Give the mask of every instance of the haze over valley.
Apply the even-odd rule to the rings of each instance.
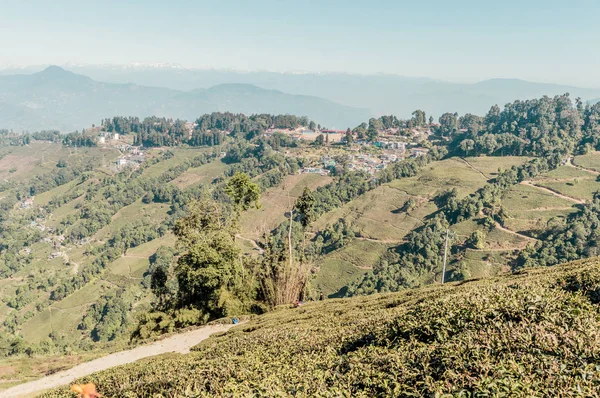
[[[371,117],[391,114],[407,118],[416,109],[420,109],[437,117],[446,111],[449,103],[457,113],[483,114],[493,105],[504,105],[515,98],[528,99],[570,93],[572,97],[595,103],[600,99],[600,89],[531,82],[518,79],[491,79],[472,84],[453,83],[426,78],[413,78],[396,75],[360,75],[344,73],[319,73],[238,72],[225,70],[195,69],[167,66],[48,66],[4,69],[0,74],[0,113],[4,128],[33,130],[56,129],[66,132],[85,128],[111,115],[161,116],[191,120],[198,114],[220,111],[303,115],[329,128],[343,129],[355,126]]]

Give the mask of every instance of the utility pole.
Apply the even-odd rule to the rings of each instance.
[[[447,228],[446,233],[445,243],[444,258],[443,265],[442,278],[441,283],[443,284],[445,280],[446,265],[447,259],[448,239],[449,235],[449,231]]]

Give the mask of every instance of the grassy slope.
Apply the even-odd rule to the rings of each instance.
[[[181,164],[187,160],[190,160],[204,152],[207,152],[211,150],[210,148],[170,148],[169,150],[174,153],[174,156],[169,159],[159,162],[143,171],[143,175],[149,177],[156,177],[168,170],[168,169]],[[147,153],[150,157],[155,156],[162,150],[153,149]]]
[[[323,176],[315,174],[298,174],[285,177],[284,181],[278,186],[270,189],[263,193],[260,201],[261,205],[261,209],[252,209],[242,214],[241,223],[242,236],[246,238],[257,240],[261,238],[263,234],[277,227],[281,222],[285,221],[285,215],[289,208],[289,203],[293,204],[297,197],[301,195],[303,190],[307,186],[313,190],[320,186],[325,185],[332,181],[331,177]]]
[[[480,157],[464,159],[454,158],[431,163],[415,176],[394,181],[365,194],[341,208],[326,214],[319,218],[313,225],[313,230],[320,230],[342,218],[351,221],[361,237],[352,241],[348,246],[325,257],[320,263],[320,271],[312,282],[313,289],[334,296],[348,283],[358,279],[362,273],[374,265],[379,257],[388,247],[399,244],[410,231],[420,226],[425,218],[438,209],[432,200],[437,194],[449,189],[456,188],[460,197],[473,193],[484,185],[488,179],[493,178],[499,168],[505,168],[525,162],[529,158],[521,157]],[[466,260],[473,276],[492,276],[501,270],[500,264],[507,261],[495,251],[503,245],[514,248],[523,246],[520,240],[509,234],[498,231],[488,234],[487,245],[491,251],[468,254]],[[457,226],[457,232],[463,240],[475,230],[481,228],[474,223],[470,222]],[[408,213],[400,210],[409,198],[415,199],[417,207]],[[364,239],[368,239],[370,247],[364,247]],[[489,260],[483,260],[487,255],[491,256]],[[346,252],[353,253],[349,257]]]
[[[576,156],[573,162],[574,164],[583,168],[590,169],[595,171],[600,172],[600,151],[593,151],[585,155]]]
[[[322,259],[319,272],[313,283],[313,289],[329,294],[335,293],[343,286],[356,279],[370,267],[388,247],[398,241],[437,207],[429,201],[435,193],[456,186],[461,196],[472,192],[484,183],[486,177],[493,178],[496,169],[524,162],[526,158],[504,158],[482,157],[467,159],[468,163],[458,159],[448,160],[431,165],[416,177],[393,182],[384,186],[317,220],[312,229],[318,230],[342,217],[349,217],[359,228],[362,239],[357,239],[341,250],[334,252]],[[147,265],[147,259],[163,241],[157,240],[144,245],[144,253],[135,258],[135,251],[129,252],[127,258],[118,259],[102,279],[46,309],[29,320],[23,330],[30,341],[41,341],[53,329],[72,337],[81,335],[76,329],[86,308],[106,292],[124,285],[132,286],[137,284]],[[502,200],[511,217],[505,225],[509,230],[527,233],[543,226],[553,216],[563,216],[577,210],[575,204],[533,187],[519,185],[510,190]],[[244,236],[257,240],[264,228],[277,226],[283,219],[287,206],[287,190],[294,198],[306,186],[313,188],[327,183],[329,178],[315,175],[289,176],[281,187],[268,190],[263,196],[263,209],[247,213],[242,221]],[[463,261],[469,265],[473,277],[493,276],[501,270],[512,248],[523,247],[528,241],[502,231],[496,230],[488,234],[485,251],[468,250]],[[52,251],[47,243],[34,244],[34,261],[9,281],[0,281],[0,295],[11,295],[26,276],[39,269],[60,273],[73,272],[73,267],[66,267],[63,257],[48,261],[47,256]],[[113,218],[113,223],[94,237],[101,239],[107,232],[136,217],[163,217],[168,209],[165,205],[156,204],[144,205],[139,201],[118,212]],[[535,180],[540,184],[559,181],[565,184],[564,195],[575,196],[571,186],[566,183],[587,177],[581,184],[594,183],[593,174],[566,166]],[[177,185],[188,186],[209,181],[220,169],[220,164],[210,164],[184,173],[185,179],[172,181]],[[198,154],[197,150],[181,150],[166,165],[161,162],[150,168],[150,174],[157,175],[170,167]],[[75,207],[81,197],[57,209],[47,224],[51,226],[59,223],[64,217],[77,212]],[[72,247],[68,252],[69,259],[83,267],[94,259],[83,255],[84,247]],[[54,195],[68,192],[73,184],[66,184],[36,198],[36,204],[44,204]],[[46,171],[51,170],[59,159],[69,154],[58,151],[51,157],[47,148],[44,155]],[[409,197],[415,198],[419,204],[409,215],[397,211]],[[457,233],[465,237],[479,227],[473,222],[457,225]],[[0,322],[10,310],[3,302],[0,306]],[[20,175],[30,177],[37,169],[32,168]],[[91,150],[86,156],[103,156],[99,152]],[[40,151],[33,151],[37,160],[41,160]],[[587,156],[587,163],[592,162],[595,158]],[[251,251],[250,241],[239,241],[248,245]],[[574,163],[578,166],[579,156]]]
[[[174,246],[174,238],[170,235],[156,240],[129,251],[127,255],[116,260],[100,278],[60,301],[54,302],[25,322],[22,328],[22,333],[27,342],[38,342],[47,338],[49,333],[53,331],[63,335],[67,338],[79,338],[82,333],[76,329],[88,307],[105,294],[120,287],[125,287],[143,296],[148,294],[140,290],[140,282],[149,265],[148,259],[160,245]],[[49,243],[40,242],[32,246],[33,262],[20,270],[13,278],[0,284],[0,293],[5,297],[13,294],[16,289],[30,275],[41,271],[58,275],[73,274],[94,260],[94,256],[87,256],[83,253],[91,247],[98,245],[120,227],[136,219],[148,219],[156,222],[166,217],[170,205],[156,203],[144,204],[139,200],[131,205],[123,208],[113,216],[111,224],[96,233],[89,244],[84,246],[69,245],[64,249],[67,257],[58,257],[50,261],[47,256],[54,251]],[[83,196],[56,208],[46,222],[46,226],[55,227],[68,216],[78,214],[77,204],[82,202]],[[33,158],[44,158],[55,169],[57,160],[66,153],[68,157],[68,150],[58,145],[46,144],[31,152]],[[35,197],[35,205],[42,206],[48,203],[53,196],[66,194],[78,188],[74,180]],[[172,166],[197,155],[199,150],[175,150],[176,156],[168,161],[168,168],[160,162],[151,167],[151,173],[161,172]],[[77,150],[77,154],[85,156],[101,156],[106,151],[95,148]],[[3,303],[0,306],[0,322],[12,310]],[[49,294],[39,291],[36,301],[48,299]],[[35,301],[21,310],[24,313],[34,307]],[[26,178],[34,176],[32,168]],[[49,153],[57,153],[49,161]],[[0,371],[0,379],[6,376]],[[67,258],[72,265],[67,266]],[[22,147],[14,150],[23,151]],[[89,184],[91,179],[83,184]]]
[[[597,258],[556,267],[530,270],[485,280],[439,285],[397,293],[311,303],[295,309],[281,308],[200,344],[193,353],[185,355],[168,355],[144,360],[89,376],[79,382],[95,382],[105,397],[196,396],[425,396],[477,393],[490,396],[594,396],[600,384],[600,370],[596,364],[600,355],[600,316],[597,293],[600,289],[599,262]],[[71,396],[65,388],[43,395],[48,398]]]
[[[226,169],[227,165],[218,159],[205,165],[195,168],[191,168],[181,175],[172,181],[172,183],[182,189],[184,189],[191,186],[209,183],[216,178],[223,175]]]

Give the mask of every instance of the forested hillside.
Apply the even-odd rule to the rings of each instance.
[[[111,117],[84,131],[66,135],[50,131],[26,134],[0,130],[0,198],[0,294],[0,334],[6,367],[27,366],[27,358],[73,358],[73,354],[98,352],[220,318],[267,312],[279,305],[302,301],[396,291],[450,281],[462,281],[597,256],[600,189],[600,104],[586,105],[565,95],[494,106],[485,116],[445,113],[435,122],[419,109],[406,121],[393,116],[375,117],[347,131],[331,131],[304,117],[287,115],[216,113],[200,115],[192,121],[165,118]],[[6,373],[3,388],[14,382],[14,374]],[[31,378],[45,371],[31,368]]]

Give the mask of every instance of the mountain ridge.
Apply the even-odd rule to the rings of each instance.
[[[155,115],[193,120],[199,115],[216,111],[227,111],[239,113],[267,113],[300,114],[327,126],[343,128],[354,126],[370,116],[369,110],[342,105],[318,97],[291,94],[278,90],[272,90],[245,83],[218,85],[204,89],[185,91],[133,83],[109,83],[95,80],[85,75],[54,66],[50,66],[44,70],[30,74],[0,75],[0,99],[3,128],[22,130],[56,129],[66,131],[84,128],[94,123],[99,123],[102,118],[117,114],[145,117]]]

